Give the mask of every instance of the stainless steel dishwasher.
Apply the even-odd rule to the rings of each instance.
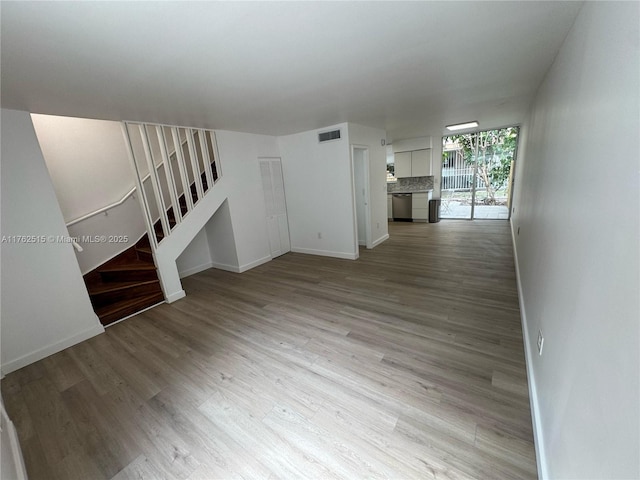
[[[393,221],[405,221],[412,222],[412,195],[409,193],[398,193],[392,195],[392,205]]]

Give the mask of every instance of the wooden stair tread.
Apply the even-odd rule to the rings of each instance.
[[[139,261],[135,263],[131,263],[115,264],[110,266],[100,267],[98,271],[101,272],[107,272],[130,271],[142,270],[145,271],[154,270],[156,269],[155,265],[143,261]]]
[[[95,312],[101,320],[104,325],[111,323],[133,314],[164,301],[164,296],[161,292],[138,297],[124,301],[101,307],[95,309]]]
[[[162,296],[162,294],[154,293],[128,300],[128,301],[115,304],[109,305],[96,309],[96,313],[100,316],[121,311],[129,308],[135,306],[137,306],[148,303],[151,299],[156,299],[159,295]],[[165,298],[163,298],[158,301],[161,301]]]
[[[164,301],[164,297],[153,258],[147,234],[126,250],[90,272],[84,275],[84,279],[91,302],[95,312],[103,325],[107,325]]]
[[[97,284],[93,285],[87,289],[90,295],[96,295],[123,290],[144,285],[156,284],[160,286],[159,280],[150,280],[148,281],[139,281],[117,282],[104,282]]]

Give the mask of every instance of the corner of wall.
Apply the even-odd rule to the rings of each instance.
[[[389,235],[388,233],[373,241],[371,249],[372,248],[374,248],[384,242],[389,239]]]
[[[239,266],[238,271],[238,273],[242,273],[249,270],[266,263],[272,260],[272,256],[266,256],[252,262]]]

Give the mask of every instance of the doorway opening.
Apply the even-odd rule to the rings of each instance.
[[[443,137],[443,162],[441,186],[441,204],[440,217],[446,219],[509,219],[512,194],[513,178],[520,127],[514,126],[498,129],[447,136]]]
[[[370,220],[369,191],[369,167],[368,148],[356,146],[352,146],[352,172],[353,184],[354,206],[354,221],[356,245],[372,249]]]

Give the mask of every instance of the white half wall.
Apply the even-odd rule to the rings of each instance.
[[[213,187],[175,230],[158,247],[155,256],[164,293],[169,303],[185,296],[179,277],[200,271],[207,264],[228,270],[241,272],[254,267],[271,259],[266,227],[266,214],[258,161],[260,156],[279,156],[275,137],[227,131],[215,131],[222,175]],[[203,228],[209,248],[204,248],[203,238],[191,244],[196,237],[203,234]]]
[[[358,257],[358,246],[355,238],[349,136],[349,129],[347,123],[287,136],[278,137],[282,162],[290,232],[292,252],[331,256],[339,258],[354,259]],[[318,143],[318,133],[341,128],[341,139]]]
[[[40,147],[28,112],[2,109],[1,120],[1,233],[5,240],[1,246],[1,358],[3,374],[11,372],[104,331],[93,310],[71,244],[51,242],[48,237],[67,237],[68,233]],[[46,238],[44,243],[14,243],[6,238],[23,235]]]
[[[388,238],[387,201],[386,162],[386,146],[381,145],[381,140],[385,139],[387,133],[383,130],[350,123],[348,131],[349,135],[349,141],[351,145],[364,146],[368,147],[369,155],[369,182],[372,244],[375,246]]]
[[[514,234],[529,375],[542,477],[554,479],[640,479],[640,266],[640,174],[639,169],[640,93],[640,5],[636,2],[585,2],[555,61],[541,85],[524,128],[526,141],[517,168],[512,229]],[[542,356],[537,351],[538,331],[545,335]]]

